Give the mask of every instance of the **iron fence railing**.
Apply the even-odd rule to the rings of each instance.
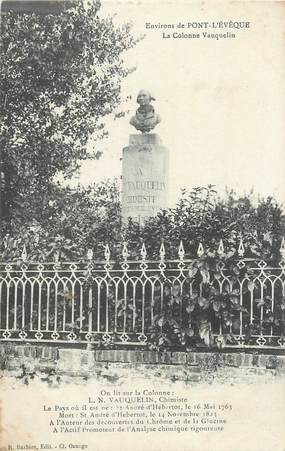
[[[101,341],[103,345],[122,345],[145,346],[151,343],[154,328],[163,334],[166,310],[175,303],[176,309],[175,324],[179,325],[187,311],[190,319],[195,313],[195,306],[190,307],[196,289],[193,268],[194,259],[187,259],[181,242],[176,260],[166,260],[164,245],[161,246],[159,258],[155,260],[148,260],[144,244],[138,261],[129,259],[128,249],[124,244],[121,262],[112,261],[108,245],[105,249],[105,258],[101,261],[93,261],[92,250],[88,254],[88,259],[84,262],[29,262],[24,249],[20,262],[0,262],[0,341],[72,343],[85,343]],[[245,259],[242,241],[237,251],[236,266],[240,271],[235,274],[222,262],[223,244],[218,247],[217,256],[221,259],[219,275],[215,275],[205,284],[215,291],[216,300],[211,307],[214,316],[211,322],[211,336],[218,345],[220,339],[224,334],[226,346],[240,347],[285,348],[284,326],[285,292],[285,246],[283,241],[281,248],[281,262],[277,265],[271,265],[263,260]],[[224,293],[233,303],[231,313],[221,314],[225,297],[218,298]],[[199,308],[203,310],[203,302],[209,306],[207,299],[201,295],[202,281],[198,280],[200,292],[196,300]],[[203,246],[199,244],[197,261],[203,259],[204,251]],[[228,315],[228,319],[222,317]]]

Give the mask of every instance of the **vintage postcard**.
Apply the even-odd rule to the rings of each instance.
[[[285,186],[284,182],[285,166],[285,1],[99,0],[5,0],[1,1],[0,132],[0,450],[178,451],[285,451]]]

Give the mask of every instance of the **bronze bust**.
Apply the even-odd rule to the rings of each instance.
[[[137,110],[135,115],[131,118],[130,122],[135,128],[143,133],[147,133],[154,129],[157,124],[161,122],[160,116],[155,112],[154,108],[151,104],[151,101],[154,101],[155,99],[150,93],[149,91],[145,90],[140,90],[137,97],[137,103],[141,106]]]

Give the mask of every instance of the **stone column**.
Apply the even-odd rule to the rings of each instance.
[[[147,219],[156,215],[159,210],[168,207],[168,192],[169,152],[167,148],[163,146],[159,136],[156,134],[146,134],[131,134],[129,140],[129,146],[123,149],[122,170],[122,217],[125,224],[129,217],[141,223]]]

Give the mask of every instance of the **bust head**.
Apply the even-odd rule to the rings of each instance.
[[[157,124],[161,121],[160,116],[155,112],[154,108],[151,104],[151,100],[152,101],[156,99],[151,95],[149,91],[143,89],[138,92],[137,98],[137,103],[140,105],[135,114],[130,120],[130,124],[134,126],[135,128],[143,133],[147,133],[154,129]]]
[[[137,96],[137,102],[140,106],[144,106],[149,105],[152,100],[155,100],[155,98],[151,95],[149,91],[147,90],[141,89],[143,90],[140,90]]]

